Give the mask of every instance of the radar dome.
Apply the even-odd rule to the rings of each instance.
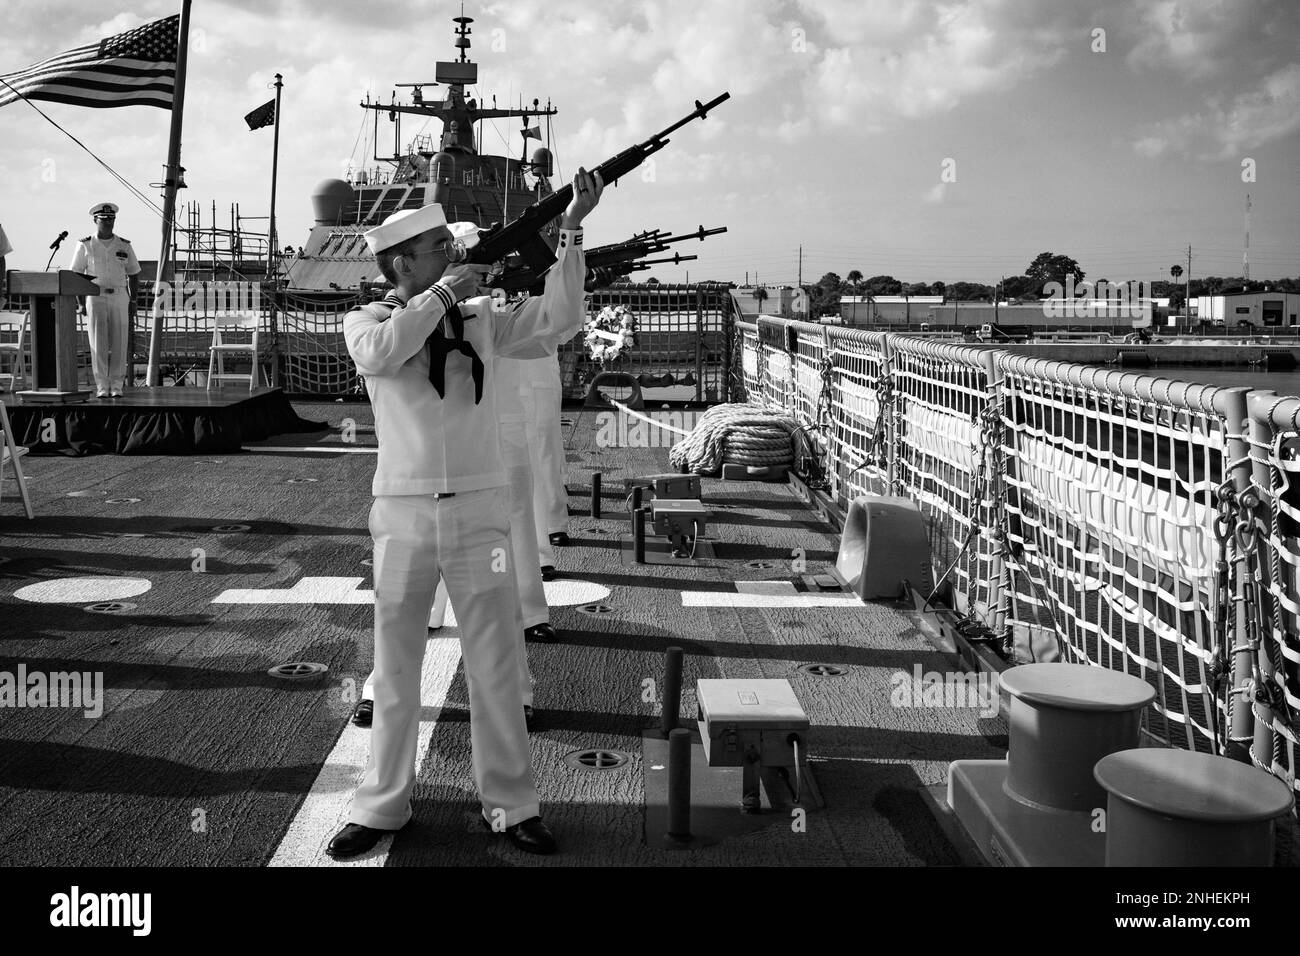
[[[355,199],[354,189],[346,182],[338,179],[327,179],[318,184],[312,194],[312,201],[316,225],[336,225],[344,222],[344,213],[347,205]]]

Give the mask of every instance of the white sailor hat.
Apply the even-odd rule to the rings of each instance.
[[[103,215],[115,216],[119,210],[118,205],[110,202],[98,203],[90,209],[91,218]]]
[[[441,206],[437,203],[431,203],[419,209],[398,211],[389,216],[382,224],[365,232],[364,236],[367,246],[373,254],[377,254],[406,240],[435,229],[446,229],[447,225]]]
[[[479,243],[480,227],[473,222],[463,222],[450,223],[448,227],[454,239],[460,241],[466,249],[472,249]]]

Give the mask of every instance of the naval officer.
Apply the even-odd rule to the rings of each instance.
[[[536,853],[554,853],[556,840],[541,819],[519,693],[519,644],[522,626],[509,537],[509,491],[498,438],[494,367],[496,355],[527,357],[549,354],[544,342],[576,333],[581,325],[584,271],[580,224],[600,199],[601,181],[580,168],[571,201],[562,218],[556,262],[548,273],[543,295],[504,312],[494,310],[491,298],[475,295],[485,269],[450,265],[456,257],[453,237],[437,204],[394,214],[364,237],[394,291],[385,299],[349,313],[344,322],[345,341],[371,396],[379,444],[370,527],[374,544],[375,626],[375,699],[370,758],[344,827],[326,848],[331,857],[350,857],[371,849],[384,833],[398,830],[410,820],[426,626],[439,576],[444,578],[457,613],[469,693],[473,767],[485,826],[503,831],[517,848]]]
[[[113,234],[119,206],[105,201],[91,208],[90,212],[97,232],[78,241],[70,267],[72,271],[93,275],[100,289],[100,295],[88,297],[79,295],[78,314],[87,316],[86,325],[92,356],[93,372],[98,398],[122,396],[128,371],[130,344],[130,323],[135,317],[140,267],[130,241]]]

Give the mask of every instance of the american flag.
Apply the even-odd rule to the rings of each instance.
[[[70,50],[21,71],[0,75],[0,106],[16,101],[21,97],[102,108],[136,105],[147,105],[170,109],[173,104],[178,46],[179,16],[174,15],[89,45]]]

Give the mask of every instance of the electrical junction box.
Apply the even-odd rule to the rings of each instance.
[[[701,741],[710,767],[733,767],[754,764],[770,767],[794,767],[796,762],[795,749],[790,735],[797,735],[800,762],[806,759],[810,724],[788,681],[783,679],[702,679],[697,682],[697,698]]]
[[[699,500],[676,499],[670,498],[666,499],[656,497],[650,504],[653,526],[656,533],[674,539],[702,537],[711,514]]]
[[[624,479],[625,490],[629,493],[635,486],[651,490],[656,498],[675,499],[702,499],[702,488],[700,478],[693,475],[661,474]]]

